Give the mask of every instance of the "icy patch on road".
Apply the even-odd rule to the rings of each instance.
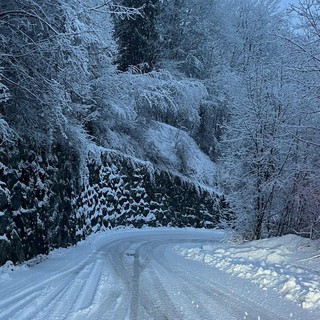
[[[225,243],[220,243],[216,245],[205,245],[201,247],[193,247],[175,246],[176,251],[187,258],[203,262],[238,277],[249,279],[258,285],[263,290],[273,289],[279,292],[288,300],[295,302],[305,309],[313,311],[320,308],[320,242],[306,239],[293,235],[288,235],[278,238],[267,239],[236,245],[232,245]]]

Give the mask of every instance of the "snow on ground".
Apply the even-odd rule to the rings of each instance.
[[[149,148],[157,157],[157,165],[173,172],[179,168],[184,170],[184,175],[201,183],[211,186],[215,185],[216,179],[216,167],[209,157],[200,150],[196,143],[186,131],[178,129],[170,125],[158,122],[159,123],[154,122],[154,124],[148,131],[146,135]]]
[[[293,235],[286,235],[286,236],[261,240],[240,244],[220,243],[195,247],[176,246],[175,249],[182,255],[189,259],[201,261],[209,265],[231,274],[237,277],[249,279],[263,290],[274,290],[281,293],[283,297],[298,304],[303,308],[313,311],[320,311],[320,241],[313,241]]]
[[[95,234],[71,248],[54,250],[47,256],[40,256],[19,266],[14,266],[9,262],[0,269],[0,320],[98,320],[102,319],[117,320],[241,320],[316,320],[320,319],[319,296],[319,270],[317,264],[320,258],[316,256],[316,243],[293,236],[284,237],[278,240],[268,240],[237,246],[221,242],[224,238],[224,233],[218,230],[159,228],[153,229],[108,231]],[[225,270],[256,281],[259,285],[243,278],[230,276]],[[281,299],[281,294],[292,295],[291,300]],[[293,302],[301,299],[304,309]],[[192,259],[186,259],[176,251],[183,254]],[[279,291],[269,290],[276,287]]]

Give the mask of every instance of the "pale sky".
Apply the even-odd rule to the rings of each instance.
[[[289,5],[290,4],[298,4],[299,2],[299,0],[281,0],[280,3],[283,8],[287,8]]]

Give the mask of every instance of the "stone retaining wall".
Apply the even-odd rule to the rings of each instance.
[[[35,152],[24,146],[0,149],[0,266],[9,260],[15,263],[30,259],[39,254],[47,254],[50,249],[69,246],[84,238],[90,233],[120,226],[130,226],[139,228],[145,226],[157,227],[164,226],[187,227],[185,226],[212,228],[217,224],[219,216],[220,200],[216,194],[198,188],[190,182],[183,182],[181,178],[160,171],[153,172],[148,163],[138,162],[115,153],[105,152],[88,158],[84,168],[80,169],[80,164],[77,155],[58,146],[53,149],[51,155]]]

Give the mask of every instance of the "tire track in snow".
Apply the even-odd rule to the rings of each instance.
[[[154,268],[148,270],[148,274],[151,280],[152,287],[157,289],[155,292],[158,298],[156,301],[151,302],[151,306],[153,305],[156,307],[157,315],[161,315],[158,319],[169,319],[182,320],[183,316],[180,310],[179,311],[173,301],[172,297],[170,297],[170,293],[168,293],[168,289],[164,286],[158,273]]]
[[[138,294],[138,299],[133,299],[131,303],[131,307],[134,308],[135,313],[131,314],[130,320],[137,319],[148,319],[160,320],[173,319],[178,320],[186,318],[176,302],[177,298],[174,294],[175,290],[168,286],[168,283],[176,284],[175,278],[170,281],[166,281],[164,286],[163,278],[175,276],[175,274],[168,274],[166,268],[162,268],[161,265],[155,262],[154,251],[159,244],[153,241],[141,244],[136,250],[135,259],[134,264],[136,264],[135,269],[139,271],[139,275],[134,275],[134,279],[139,279],[140,283],[132,286],[136,288],[134,294]],[[200,302],[196,305],[190,307],[189,311],[193,309],[194,313],[194,317],[189,319],[207,319],[205,309]],[[184,287],[188,287],[190,285],[184,283]],[[132,315],[136,317],[132,319]],[[204,316],[199,318],[200,315]],[[133,281],[135,284],[137,281]]]
[[[161,279],[164,275],[157,264],[155,266],[153,258],[155,246],[155,242],[142,243],[139,249],[141,252],[140,256],[144,266],[145,270],[141,285],[141,304],[144,309],[149,315],[150,319],[172,319],[179,320],[184,319],[182,314],[173,300],[174,296],[167,286],[164,285]],[[145,292],[149,292],[146,296]]]
[[[130,317],[130,305],[132,301],[131,291],[133,290],[132,284],[133,266],[133,255],[128,253],[131,246],[135,243],[132,239],[128,240],[124,240],[115,240],[100,248],[100,252],[105,255],[106,261],[109,267],[108,271],[113,287],[109,286],[109,290],[102,290],[105,297],[99,301],[100,305],[99,310],[94,309],[89,312],[87,319],[99,319],[99,313],[108,314],[108,319],[120,320],[127,319],[132,320]],[[129,257],[131,261],[127,261]]]
[[[55,285],[60,280],[65,281],[66,277],[68,278],[74,274],[78,273],[82,269],[86,266],[91,259],[91,257],[86,258],[81,264],[74,267],[65,271],[60,270],[45,280],[36,285],[31,286],[27,289],[20,291],[16,294],[0,301],[0,315],[2,315],[2,310],[6,310],[11,304],[15,304],[19,301],[25,299],[32,300],[27,298],[33,294],[37,294],[52,284]]]
[[[193,232],[189,235],[179,231],[143,233],[139,231],[138,235],[130,233],[106,240],[103,245],[98,243],[96,251],[75,250],[72,261],[64,257],[42,267],[35,267],[32,272],[26,272],[15,279],[23,279],[11,286],[12,297],[6,296],[4,288],[0,305],[0,319],[8,320],[10,317],[15,320],[64,320],[95,320],[99,319],[118,320],[222,320],[258,320],[289,319],[278,309],[274,310],[269,296],[264,303],[264,295],[248,295],[251,286],[246,286],[244,282],[225,277],[223,273],[198,262],[186,260],[171,249],[177,243],[208,243],[212,237],[199,235],[199,240]],[[242,290],[242,283],[247,291]],[[298,319],[308,319],[302,316]],[[136,311],[132,311],[137,304]],[[39,278],[34,277],[39,274]]]
[[[86,309],[92,306],[95,297],[97,292],[97,290],[99,287],[104,269],[104,263],[102,260],[98,260],[95,264],[94,267],[90,273],[89,276],[85,282],[83,289],[80,293],[76,302],[74,305],[74,311],[78,311],[82,309]]]
[[[85,290],[91,286],[86,281],[96,279],[95,283],[99,282],[99,276],[102,271],[102,262],[100,261],[86,265],[85,262],[77,267],[64,272],[60,275],[54,275],[40,285],[35,286],[1,302],[1,305],[7,303],[4,309],[0,311],[1,318],[18,320],[33,319],[42,319],[46,318],[53,319],[61,319],[61,314],[69,314],[76,306],[78,309],[81,303],[76,303],[81,295],[82,302],[87,298],[87,305],[92,302],[94,293],[89,291],[89,295],[84,297],[88,292]]]
[[[206,292],[207,297],[204,297],[202,292],[205,287],[208,283],[202,284],[197,283],[197,287],[201,290],[197,290],[196,296],[193,296],[191,293],[195,291],[195,283],[188,278],[188,279],[183,276],[186,272],[185,270],[181,270],[181,268],[168,268],[172,265],[168,260],[166,264],[165,262],[166,260],[163,255],[154,254],[154,261],[158,266],[155,270],[157,269],[158,278],[161,283],[161,278],[165,281],[166,291],[170,291],[171,295],[173,295],[175,299],[180,301],[180,308],[179,312],[184,314],[183,320],[187,317],[186,312],[190,319],[194,319],[211,320],[210,311],[207,306],[213,303],[212,296],[211,292]],[[191,318],[190,315],[194,315]],[[177,293],[175,296],[174,292]]]
[[[168,309],[174,308],[174,305],[165,291],[160,289],[161,291],[159,296],[159,290],[160,286],[153,283],[149,275],[148,266],[150,259],[149,255],[141,255],[139,250],[144,246],[146,241],[135,243],[131,241],[121,241],[121,243],[115,243],[104,250],[108,250],[108,256],[112,262],[113,268],[118,277],[120,282],[122,282],[129,293],[128,298],[129,305],[128,308],[128,319],[132,320],[145,319],[156,319],[160,320],[169,319],[182,319],[177,312],[168,312]],[[120,317],[113,318],[114,319],[125,319]],[[151,245],[148,241],[146,245]],[[123,307],[126,308],[125,304]]]
[[[136,249],[134,254],[133,269],[132,281],[131,290],[130,314],[130,320],[136,320],[138,319],[139,307],[139,294],[140,288],[139,281],[141,269],[139,259],[139,249],[140,248]]]
[[[197,308],[198,316],[200,319],[210,319],[207,312],[202,313],[201,309],[205,310],[204,304],[199,301],[206,301],[205,305],[215,304],[230,314],[230,316],[234,316],[238,319],[257,320],[257,319],[266,320],[286,320],[288,319],[275,314],[270,309],[266,310],[263,306],[259,305],[256,301],[250,300],[247,297],[239,296],[228,288],[218,283],[212,279],[205,278],[190,268],[185,268],[188,264],[177,265],[173,266],[165,257],[165,255],[158,250],[156,254],[153,255],[155,261],[165,269],[170,276],[170,274],[184,282],[184,288],[190,287],[190,290],[183,290],[182,292],[190,293],[193,292],[197,292],[196,305],[202,304],[201,308]],[[188,297],[195,301],[194,297]]]
[[[66,288],[59,295],[55,300],[51,302],[51,310],[46,310],[41,314],[39,319],[47,318],[50,314],[50,319],[54,319],[61,320],[61,314],[65,315],[65,319],[70,319],[73,313],[75,313],[80,310],[81,306],[84,309],[91,305],[94,296],[97,283],[100,279],[102,270],[102,261],[96,261],[86,266],[77,274],[70,280]],[[95,279],[93,283],[89,282],[94,279]],[[91,285],[94,286],[90,289],[89,289]],[[85,303],[85,305],[81,305],[81,303]],[[86,295],[89,293],[88,297]]]
[[[10,298],[10,302],[2,309],[0,311],[1,318],[8,319],[14,319],[14,320],[30,318],[35,317],[38,312],[38,309],[47,305],[47,302],[52,301],[57,295],[61,291],[65,290],[65,277],[63,282],[59,284],[61,285],[54,284],[54,290],[51,285],[43,287],[44,286],[36,286],[32,289],[25,291]],[[72,277],[70,275],[67,279],[67,281],[71,281]]]

